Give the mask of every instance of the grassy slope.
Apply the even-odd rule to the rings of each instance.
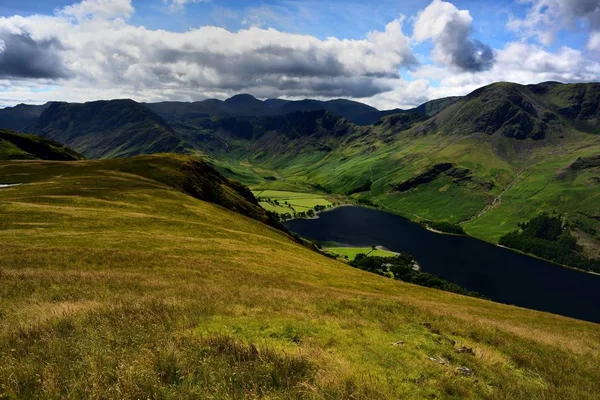
[[[367,254],[371,256],[390,257],[395,255],[396,253],[384,250],[377,249],[373,250],[369,247],[324,247],[323,250],[329,253],[343,257],[347,256],[349,260],[353,260],[358,254]]]
[[[10,131],[0,130],[0,160],[34,159],[55,160],[61,160],[65,161],[72,160],[78,160],[84,158],[80,154],[56,142],[33,135],[20,134]]]
[[[210,396],[217,398],[266,397],[271,398],[483,398],[506,399],[525,398],[592,399],[600,390],[600,331],[598,325],[405,284],[356,270],[301,247],[280,232],[217,205],[200,201],[182,193],[177,184],[185,158],[158,156],[128,160],[67,162],[0,162],[0,175],[28,183],[17,188],[0,189],[0,369],[0,398],[194,398]],[[473,369],[474,377],[461,376],[454,368],[463,366]],[[455,352],[461,345],[475,348],[475,356]],[[440,365],[428,357],[444,357],[450,364]]]
[[[255,190],[254,193],[257,198],[276,200],[281,204],[279,206],[265,201],[260,202],[261,206],[267,210],[283,214],[297,212],[305,212],[317,206],[331,206],[332,202],[317,194],[284,191],[266,190]],[[288,205],[285,204],[286,201]]]

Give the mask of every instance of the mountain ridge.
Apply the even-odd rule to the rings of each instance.
[[[478,89],[466,96],[430,102],[417,111],[395,113],[384,116],[371,125],[360,126],[341,116],[323,109],[310,111],[312,102],[299,104],[308,111],[237,118],[226,114],[195,114],[187,108],[178,110],[180,103],[168,103],[179,113],[178,122],[169,122],[144,105],[130,101],[51,105],[45,111],[34,131],[71,146],[90,158],[110,158],[160,152],[207,155],[224,175],[255,187],[306,190],[323,190],[342,195],[350,194],[354,200],[377,205],[412,218],[463,224],[467,233],[493,242],[539,212],[557,209],[569,215],[573,222],[600,232],[599,222],[584,216],[594,214],[594,200],[600,192],[596,189],[600,176],[596,169],[572,170],[567,168],[579,157],[592,157],[600,153],[599,116],[600,84],[561,84],[550,82],[534,85],[523,85],[501,82]],[[451,163],[455,171],[467,171],[468,180],[440,173],[425,183],[401,192],[395,189],[443,163]],[[262,102],[246,94],[229,101],[235,104],[249,102],[271,108],[295,103],[273,100]],[[101,107],[90,119],[86,110]],[[216,100],[208,103],[218,105],[224,102]]]

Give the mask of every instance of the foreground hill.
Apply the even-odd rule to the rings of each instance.
[[[66,161],[83,159],[83,156],[63,145],[59,143],[33,135],[20,134],[4,130],[0,130],[0,160],[34,159]]]
[[[219,177],[209,172],[194,174],[194,160],[185,157],[160,155],[116,160],[64,162],[21,161],[0,162],[0,175],[26,183],[18,188],[0,189],[0,239],[3,245],[0,254],[0,397],[13,398],[376,398],[496,398],[594,399],[600,390],[600,332],[599,325],[405,284],[357,270],[298,245],[284,233],[231,210],[233,203],[241,209],[252,203],[241,196],[222,206],[190,196],[182,183],[204,177],[208,183]]]

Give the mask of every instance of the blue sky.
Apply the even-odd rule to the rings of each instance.
[[[140,101],[167,100],[194,100],[210,97],[226,97],[244,91],[259,97],[314,98],[350,97],[383,108],[414,105],[431,98],[465,93],[496,80],[534,83],[549,79],[570,82],[597,80],[600,69],[600,0],[482,0],[431,1],[279,0],[246,1],[232,0],[2,0],[0,8],[0,51],[0,106],[26,102],[40,103],[51,100],[83,101],[101,98],[130,97]]]
[[[416,15],[424,6],[424,0],[382,0],[374,2],[351,0],[276,0],[250,1],[234,0],[224,1],[214,0],[187,4],[183,7],[174,9],[160,0],[133,0],[132,4],[137,10],[130,22],[153,29],[164,29],[172,31],[184,31],[190,28],[205,25],[221,26],[229,30],[238,30],[248,26],[243,22],[255,15],[260,15],[265,26],[296,33],[306,33],[322,38],[329,36],[348,38],[362,38],[365,32],[379,29],[393,18],[401,14],[408,17]],[[458,0],[452,2],[458,9],[468,9],[474,20],[474,36],[481,40],[485,40],[497,47],[510,40],[514,40],[517,36],[505,29],[509,16],[524,17],[527,10],[527,3],[507,0]],[[28,16],[36,14],[51,14],[57,9],[73,4],[74,0],[3,0],[0,6],[0,16],[9,17],[15,15]],[[555,47],[563,45],[580,46],[586,42],[585,32],[565,29],[557,39]]]

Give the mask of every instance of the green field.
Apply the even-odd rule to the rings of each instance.
[[[329,207],[334,204],[321,195],[312,193],[271,190],[255,190],[253,193],[259,200],[270,199],[274,201],[277,200],[279,205],[274,204],[264,201],[260,201],[260,205],[267,210],[279,213],[279,214],[288,213],[297,213],[314,209],[315,206],[322,206]]]
[[[371,256],[375,256],[388,257],[393,256],[396,254],[393,252],[379,249],[373,250],[369,247],[324,247],[323,250],[328,253],[340,256],[347,259],[352,260],[359,254],[368,254]]]
[[[600,330],[596,324],[406,284],[355,269],[301,246],[284,233],[238,213],[260,211],[227,184],[211,188],[218,177],[199,185],[196,195],[213,202],[202,201],[184,192],[193,163],[188,158],[165,155],[104,161],[50,162],[0,162],[0,173],[6,183],[21,182],[25,185],[0,190],[0,399],[100,398],[105,399],[257,398],[280,399],[420,399],[424,398],[523,399],[595,399],[600,391]],[[470,368],[472,375],[462,375],[459,367]],[[464,347],[473,349],[473,354],[459,351]],[[209,171],[193,177],[201,180]]]

